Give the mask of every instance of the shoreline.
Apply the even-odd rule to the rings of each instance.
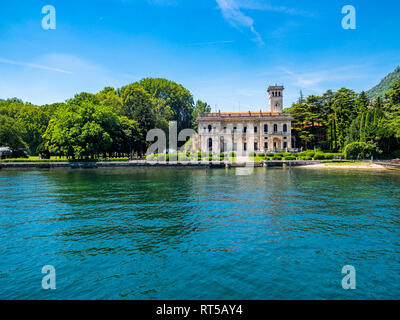
[[[319,164],[314,164],[306,166],[301,167],[301,168],[314,169],[341,169],[339,170],[346,169],[353,169],[358,170],[356,169],[369,170],[385,170],[388,168],[384,166],[379,164],[371,163],[353,164],[345,165],[341,165],[327,164],[321,163]]]
[[[0,169],[12,169],[17,170],[30,169],[34,170],[41,169],[90,169],[113,168],[185,168],[189,169],[210,168],[232,168],[245,167],[290,168],[320,169],[361,170],[359,169],[373,170],[396,169],[400,169],[400,164],[395,164],[388,162],[375,162],[377,163],[365,162],[335,161],[326,163],[318,160],[284,160],[276,161],[266,160],[255,162],[236,161],[234,162],[205,161],[185,162],[157,162],[142,160],[136,160],[127,162],[48,162],[44,163],[36,162],[20,162],[4,163],[0,162]]]

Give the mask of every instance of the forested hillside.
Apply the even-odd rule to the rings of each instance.
[[[384,95],[390,88],[390,87],[395,80],[400,79],[400,66],[398,66],[394,71],[389,74],[383,79],[382,79],[380,83],[371,89],[366,92],[369,98],[371,99],[375,99],[379,97],[384,99]]]

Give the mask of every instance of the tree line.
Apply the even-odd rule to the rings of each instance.
[[[297,146],[306,149],[319,149],[324,151],[345,152],[351,158],[388,157],[393,156],[400,157],[400,78],[392,83],[390,88],[385,94],[383,99],[379,97],[374,100],[370,100],[365,92],[358,94],[348,88],[342,88],[336,92],[329,90],[320,96],[312,95],[305,98],[301,93],[297,102],[293,104],[291,108],[285,109],[285,112],[290,112],[294,118],[292,130],[296,140]]]
[[[26,155],[39,155],[43,158],[48,158],[52,155],[62,156],[72,159],[92,159],[102,157],[120,157],[135,154],[141,156],[145,153],[150,143],[146,141],[147,131],[156,127],[168,132],[168,121],[177,121],[178,130],[186,128],[194,128],[196,119],[199,113],[210,112],[211,108],[208,104],[199,100],[195,104],[192,93],[181,85],[167,79],[153,78],[146,78],[139,81],[118,89],[107,87],[96,94],[86,93],[80,93],[63,103],[39,106],[24,102],[16,98],[0,101],[0,146],[7,146],[12,149],[14,158]]]
[[[205,102],[198,100],[195,104],[192,94],[180,84],[166,79],[154,78],[146,78],[118,89],[107,87],[95,94],[83,92],[62,103],[39,106],[24,102],[16,98],[0,101],[0,146],[7,146],[12,149],[14,157],[28,155],[40,155],[43,159],[54,155],[75,159],[91,159],[103,157],[126,157],[134,154],[141,156],[145,154],[150,142],[145,141],[147,133],[150,129],[159,128],[167,133],[169,121],[176,121],[179,131],[186,128],[197,129],[196,122],[199,113],[211,112],[211,107]],[[284,112],[290,112],[294,118],[292,131],[297,145],[305,150],[317,150],[333,152],[346,152],[353,157],[387,156],[394,155],[399,157],[400,143],[400,79],[393,83],[382,99],[370,100],[364,92],[358,93],[344,87],[336,92],[329,90],[320,96],[312,95],[305,98],[301,94],[297,102]]]

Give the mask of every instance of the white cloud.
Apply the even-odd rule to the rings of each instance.
[[[34,63],[17,61],[1,58],[0,59],[0,63],[5,63],[5,64],[21,66],[26,67],[39,69],[44,70],[51,71],[68,74],[72,74],[72,72],[62,69]]]
[[[264,46],[264,42],[261,36],[256,30],[254,26],[254,20],[248,15],[244,14],[242,10],[250,10],[269,11],[276,12],[284,14],[293,15],[299,15],[311,17],[314,15],[309,12],[283,6],[274,6],[269,3],[263,2],[256,0],[216,0],[217,3],[222,12],[224,19],[228,22],[235,27],[245,27],[249,29],[255,36],[255,41]]]
[[[254,20],[250,17],[245,15],[240,9],[238,5],[235,0],[216,0],[217,3],[222,12],[222,14],[225,20],[235,27],[245,27],[249,29],[255,36],[255,41],[262,45],[264,45],[263,39],[261,37],[254,27]]]

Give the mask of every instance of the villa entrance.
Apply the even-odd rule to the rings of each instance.
[[[282,149],[281,140],[279,137],[275,137],[274,139],[273,137],[273,147],[274,151],[278,151]]]

